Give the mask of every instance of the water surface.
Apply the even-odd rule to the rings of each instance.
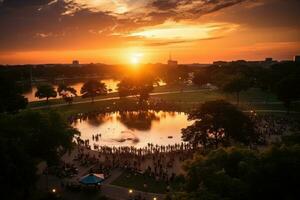
[[[89,140],[89,143],[93,149],[94,144],[102,146],[118,147],[119,146],[133,146],[138,148],[147,146],[150,143],[160,145],[171,145],[182,142],[181,137],[181,129],[186,127],[192,124],[192,122],[187,120],[187,116],[185,113],[177,112],[136,111],[134,112],[121,112],[101,114],[81,120],[79,119],[72,124],[81,132],[81,139],[85,140]]]
[[[112,79],[103,79],[105,80],[101,80],[101,82],[105,83],[107,87],[109,93],[116,92],[117,92],[117,86],[120,81]],[[23,93],[23,95],[27,98],[29,102],[37,101],[42,100],[36,97],[35,98],[35,94],[37,90],[37,86],[32,86],[29,90]],[[72,87],[77,91],[77,95],[81,96],[80,92],[82,85],[83,87],[84,81],[82,81],[80,82],[73,83],[67,84]],[[57,84],[53,84],[53,88],[54,87],[56,91],[58,87],[58,85]],[[55,98],[49,98],[52,99],[60,98],[62,97],[58,96]]]

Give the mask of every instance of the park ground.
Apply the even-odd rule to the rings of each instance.
[[[90,99],[83,99],[80,97],[76,97],[72,105],[66,105],[62,99],[50,100],[48,104],[46,101],[31,102],[28,109],[39,110],[46,112],[52,110],[57,111],[67,118],[69,116],[73,114],[82,113],[98,110],[98,109],[112,111],[117,111],[121,108],[137,108],[137,99],[134,97],[120,99],[117,93],[113,93],[103,96],[97,97],[93,103],[92,103]],[[233,103],[236,104],[236,99],[235,95],[227,94],[217,90],[201,89],[194,87],[170,87],[165,86],[161,87],[155,88],[150,98],[154,100],[157,99],[166,101],[176,105],[175,111],[180,111],[187,112],[201,103],[213,100],[224,99]],[[108,190],[124,190],[126,194],[129,189],[148,193],[165,194],[168,183],[163,182],[157,182],[154,178],[148,177],[138,174],[134,174],[127,171],[122,171],[115,179],[109,183],[109,187],[105,188]],[[286,109],[282,103],[274,95],[262,91],[256,88],[253,88],[246,92],[242,92],[240,96],[240,102],[239,107],[245,111],[255,110],[259,113],[271,113],[275,115],[286,115]],[[290,114],[296,117],[300,117],[300,102],[295,102],[292,106]],[[172,189],[180,189],[180,181],[176,181],[170,185]],[[84,199],[88,196],[84,194],[83,196],[77,195],[75,199]],[[144,186],[145,183],[147,187]]]
[[[100,109],[105,109],[117,111],[121,108],[136,107],[136,98],[132,97],[121,99],[118,97],[118,93],[113,93],[97,97],[93,103],[92,103],[90,99],[84,99],[80,97],[76,97],[72,105],[68,105],[61,99],[51,99],[48,103],[44,100],[29,103],[28,109],[41,110],[47,111],[52,110],[58,111],[67,117],[73,114],[79,113],[83,113]],[[233,94],[228,94],[218,90],[200,89],[196,87],[192,86],[178,87],[180,86],[162,86],[156,88],[151,94],[151,99],[159,99],[176,105],[176,110],[187,112],[201,103],[213,100],[224,99],[233,103],[236,104],[236,96]],[[284,105],[273,94],[264,92],[257,88],[253,88],[240,94],[240,100],[239,107],[245,111],[255,110],[259,112],[279,114],[286,114]],[[300,102],[296,102],[292,104],[291,110],[292,110],[291,114],[297,114],[300,110]]]

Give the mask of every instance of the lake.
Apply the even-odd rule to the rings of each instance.
[[[100,81],[104,83],[105,83],[107,87],[108,91],[109,90],[111,91],[108,93],[117,92],[117,86],[120,81],[119,80],[111,79],[104,79]],[[35,96],[36,90],[37,92],[37,88],[36,86],[32,86],[29,90],[23,93],[23,95],[27,98],[29,102],[37,101],[42,100],[36,97]],[[80,81],[82,82],[78,82],[67,84],[77,90],[77,95],[80,95],[80,92],[82,85],[83,87],[84,81]],[[58,87],[58,85],[57,84],[53,84],[53,88],[54,87],[56,91]],[[62,98],[59,96],[55,97],[58,98]],[[54,98],[49,98],[52,99],[56,99]]]
[[[108,93],[112,93],[117,92],[117,87],[120,82],[119,80],[113,79],[102,79],[101,82],[105,83],[107,87]],[[34,96],[37,90],[37,86],[32,86],[25,92],[23,94],[28,100],[30,102],[38,101],[44,99],[40,99]],[[67,85],[72,87],[77,90],[77,94],[78,96],[82,95],[80,93],[81,88],[85,82],[83,81],[79,81],[81,82],[69,83]],[[158,83],[159,86],[163,86],[167,84],[163,81],[161,79]],[[52,84],[55,89],[56,91],[58,87],[58,84]],[[55,99],[60,98],[62,97],[58,96],[55,98],[48,98],[51,99]],[[155,86],[157,86],[156,84]]]
[[[133,111],[128,112],[120,112],[101,114],[81,120],[77,119],[72,125],[81,132],[81,139],[88,140],[93,150],[95,144],[101,146],[117,147],[122,146],[133,146],[137,148],[145,147],[149,143],[160,145],[171,145],[182,142],[181,137],[181,130],[194,122],[188,121],[187,114],[181,112],[145,111]]]

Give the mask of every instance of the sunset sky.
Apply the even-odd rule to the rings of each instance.
[[[235,60],[239,59],[254,60],[260,60],[269,57],[280,60],[293,59],[293,55],[300,54],[300,0],[0,0],[0,64],[50,63],[71,63],[72,60],[77,59],[82,63],[98,62],[112,64],[141,62],[146,63],[166,62],[171,51],[173,58],[182,63],[209,63],[215,60]]]

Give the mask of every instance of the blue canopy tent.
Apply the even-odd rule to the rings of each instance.
[[[85,185],[98,185],[102,182],[104,181],[104,175],[102,174],[95,174],[91,173],[93,174],[89,174],[85,176],[81,177],[79,182]]]

